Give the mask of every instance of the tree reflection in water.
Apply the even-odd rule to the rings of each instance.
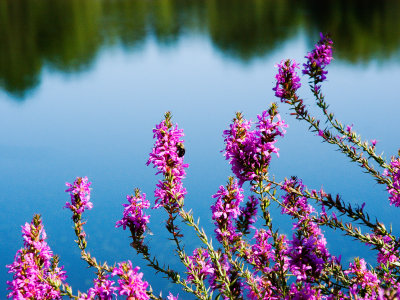
[[[281,43],[300,32],[305,32],[311,45],[319,31],[330,32],[335,40],[336,58],[353,63],[367,63],[373,60],[382,62],[391,57],[398,57],[400,42],[400,3],[396,1],[340,0],[326,0],[323,6],[315,0],[288,1],[258,0],[206,0],[202,1],[172,0],[145,1],[141,0],[67,0],[6,0],[0,2],[0,87],[18,98],[23,99],[26,92],[39,85],[41,72],[44,66],[60,72],[79,72],[88,69],[92,66],[98,52],[105,47],[119,45],[128,51],[139,49],[142,43],[151,36],[161,45],[172,45],[186,35],[201,34],[209,37],[215,47],[225,55],[239,61],[245,62],[254,58],[267,55],[278,48]]]

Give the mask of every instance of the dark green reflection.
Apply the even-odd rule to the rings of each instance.
[[[100,21],[102,17],[102,4],[95,0],[82,1],[78,0],[58,1],[29,1],[12,0],[0,2],[0,84],[6,91],[22,97],[25,91],[36,86],[40,80],[40,74],[44,64],[64,72],[74,72],[85,69],[89,66],[102,43],[100,36]]]
[[[267,1],[257,0],[248,2],[237,0],[223,0],[219,1],[207,1],[208,15],[207,19],[209,32],[214,44],[225,53],[242,60],[248,60],[256,56],[261,56],[266,54],[273,50],[278,46],[297,32],[301,22],[301,16],[298,7],[291,5],[292,1],[288,0],[272,1]]]
[[[324,5],[320,5],[320,1],[312,0],[303,0],[305,11],[312,13],[312,17],[305,22],[309,36],[315,36],[318,31],[332,32],[336,46],[336,56],[341,59],[351,62],[368,62],[372,60],[377,60],[382,62],[393,57],[398,58],[400,46],[400,1],[365,1],[359,0],[355,1],[339,0],[330,0],[324,1]]]
[[[240,61],[247,61],[255,57],[266,55],[277,49],[286,40],[301,31],[305,31],[311,44],[315,41],[320,31],[331,33],[335,41],[336,57],[351,62],[368,62],[372,60],[384,61],[389,58],[398,56],[400,45],[400,1],[337,0],[325,1],[323,5],[317,0],[201,0],[84,0],[2,0],[0,4],[0,86],[13,95],[22,99],[28,90],[38,86],[43,65],[62,72],[77,72],[88,69],[92,65],[98,51],[107,46],[119,45],[128,51],[139,49],[148,36],[153,36],[161,45],[172,45],[186,34],[199,34],[208,35],[214,46],[224,54]]]

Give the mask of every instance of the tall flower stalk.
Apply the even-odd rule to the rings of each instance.
[[[61,299],[61,296],[66,294],[63,291],[66,278],[66,273],[63,268],[58,266],[59,261],[58,257],[54,255],[46,241],[47,237],[41,219],[40,215],[35,215],[31,223],[26,223],[22,228],[22,234],[24,242],[24,247],[17,251],[13,264],[7,266],[9,273],[13,273],[13,280],[7,282],[9,291],[8,298],[19,299]]]
[[[164,178],[158,182],[155,192],[156,203],[154,208],[164,207],[167,211],[167,212],[172,214],[177,212],[179,207],[183,206],[186,190],[183,186],[182,180],[186,174],[185,168],[189,166],[183,162],[184,152],[183,140],[181,139],[184,135],[182,129],[178,129],[177,125],[173,126],[171,119],[171,113],[167,112],[165,115],[165,119],[153,130],[154,137],[156,141],[147,164],[148,165],[152,164],[158,171],[156,174],[162,174]]]

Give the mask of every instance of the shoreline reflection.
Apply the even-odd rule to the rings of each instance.
[[[145,1],[141,0],[89,0],[85,1],[73,0],[44,0],[40,1],[24,0],[5,0],[0,3],[0,87],[18,101],[23,100],[29,92],[40,85],[43,68],[47,67],[57,72],[70,73],[77,73],[88,70],[94,65],[97,54],[102,49],[113,46],[119,46],[128,51],[140,51],[140,45],[144,43],[149,36],[153,36],[159,45],[174,45],[186,35],[200,34],[209,37],[214,47],[224,55],[241,62],[264,56],[278,49],[281,44],[301,31],[305,33],[311,47],[313,42],[320,31],[331,33],[335,41],[335,58],[351,63],[366,64],[372,61],[384,62],[399,57],[400,41],[400,18],[396,15],[400,10],[400,3],[396,1],[325,1],[323,8],[314,0],[289,1],[231,0],[208,0],[200,1],[166,0]]]

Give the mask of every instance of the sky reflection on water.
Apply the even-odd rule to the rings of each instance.
[[[144,166],[153,143],[151,130],[167,110],[173,111],[173,120],[185,130],[186,160],[190,165],[185,183],[188,190],[186,204],[195,210],[207,232],[212,233],[210,213],[211,197],[231,173],[220,151],[223,147],[222,131],[227,128],[236,111],[241,111],[252,120],[275,99],[272,90],[276,70],[273,66],[282,59],[289,57],[302,62],[306,52],[310,50],[310,40],[317,41],[318,33],[311,35],[300,27],[277,42],[271,49],[246,60],[228,50],[222,51],[214,35],[201,34],[201,26],[194,32],[183,26],[179,38],[172,43],[170,39],[162,40],[154,33],[140,38],[140,47],[129,48],[122,41],[99,47],[94,56],[90,56],[90,68],[78,68],[79,72],[61,72],[51,64],[46,63],[37,69],[35,84],[19,87],[15,96],[12,89],[0,91],[0,161],[1,217],[0,228],[1,235],[0,266],[11,263],[15,253],[22,245],[19,226],[31,220],[34,213],[42,214],[50,245],[55,253],[60,255],[74,290],[86,291],[92,280],[81,281],[81,277],[90,278],[91,273],[79,259],[79,252],[75,246],[70,214],[61,208],[68,199],[64,185],[65,181],[71,181],[77,176],[88,176],[92,183],[94,208],[86,216],[90,252],[99,259],[111,262],[129,259],[141,266],[156,291],[178,290],[152,274],[129,246],[128,233],[113,227],[121,215],[125,196],[138,187],[152,199],[154,187],[158,179],[154,176],[155,170]],[[399,146],[398,113],[400,106],[396,89],[400,68],[395,58],[387,59],[370,59],[361,64],[353,64],[339,55],[329,68],[329,80],[324,87],[331,110],[346,124],[354,124],[354,129],[369,139],[378,139],[378,149],[385,150],[386,157],[395,154]],[[385,221],[392,221],[394,231],[398,233],[399,223],[395,208],[389,206],[386,191],[338,152],[307,131],[307,127],[290,116],[286,106],[280,105],[281,115],[289,124],[287,136],[279,142],[280,158],[273,160],[271,170],[279,179],[297,174],[311,189],[323,186],[326,191],[342,195],[343,199],[355,203],[368,202],[365,209]],[[167,242],[162,220],[165,216],[161,211],[150,211],[153,215],[151,245],[159,251],[160,261],[171,262],[171,244]],[[345,260],[357,255],[372,257],[365,246],[354,247],[350,238],[327,232],[329,246],[334,254],[343,253]],[[290,234],[291,221],[275,212],[276,225],[284,232]],[[3,292],[10,277],[4,267],[0,277]],[[187,251],[191,252],[198,244],[195,239],[188,239]],[[311,96],[304,87],[302,91],[306,103],[312,104]],[[214,28],[222,29],[223,25],[217,24]]]

